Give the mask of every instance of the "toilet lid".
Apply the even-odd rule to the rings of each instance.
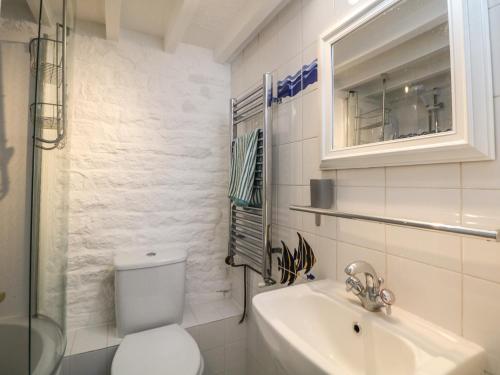
[[[112,374],[115,375],[160,375],[177,374],[194,375],[198,374],[201,362],[201,357],[199,349],[195,341],[186,331],[176,324],[170,325],[133,334],[127,335],[121,343],[114,357],[112,365]]]

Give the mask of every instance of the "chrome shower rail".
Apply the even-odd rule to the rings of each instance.
[[[228,255],[232,260],[235,255],[240,257],[244,263],[260,273],[266,284],[273,284],[271,273],[272,268],[270,251],[271,247],[271,229],[272,189],[271,185],[272,159],[272,115],[271,111],[272,97],[272,75],[266,72],[263,76],[263,83],[242,96],[230,100],[230,150],[232,151],[233,140],[240,134],[254,127],[254,121],[263,121],[258,125],[263,128],[259,136],[257,151],[257,163],[255,175],[255,188],[260,189],[262,200],[262,207],[238,207],[230,202],[229,217],[229,228]]]
[[[347,219],[367,221],[391,225],[415,228],[425,230],[441,232],[445,232],[458,235],[476,237],[500,242],[500,230],[490,230],[437,223],[433,223],[399,218],[394,218],[378,216],[374,216],[335,211],[330,209],[324,209],[307,206],[289,206],[290,210],[329,216]]]

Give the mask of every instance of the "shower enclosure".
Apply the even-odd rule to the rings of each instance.
[[[48,375],[57,373],[66,347],[65,324],[65,287],[67,240],[67,223],[66,208],[68,196],[68,123],[69,115],[68,90],[71,73],[71,50],[74,31],[74,0],[38,0],[32,1],[2,0],[0,18],[0,210],[2,228],[0,232],[1,247],[0,276],[0,373],[9,375],[26,374]]]

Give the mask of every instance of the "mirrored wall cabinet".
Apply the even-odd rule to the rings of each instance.
[[[330,169],[483,160],[495,159],[492,75],[487,0],[381,0],[369,2],[359,13],[326,31],[321,37],[321,54],[320,65],[323,117],[322,169]]]

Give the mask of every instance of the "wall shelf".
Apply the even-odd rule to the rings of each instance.
[[[437,223],[433,223],[413,220],[398,218],[394,218],[379,216],[374,216],[342,212],[329,209],[325,209],[306,206],[289,206],[290,210],[315,214],[318,215],[323,215],[347,219],[374,222],[391,225],[415,228],[425,230],[441,232],[445,232],[458,235],[476,237],[500,242],[500,230],[479,229],[475,228],[452,225]]]

